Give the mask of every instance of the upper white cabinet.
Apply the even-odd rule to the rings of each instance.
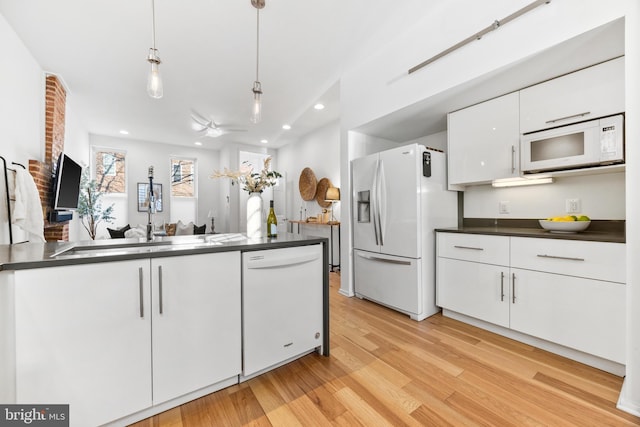
[[[515,177],[519,176],[519,92],[515,92],[457,111],[448,114],[448,171],[449,185],[460,185],[486,183],[495,179]]]
[[[624,56],[535,85],[520,91],[520,133],[526,133],[624,112]]]

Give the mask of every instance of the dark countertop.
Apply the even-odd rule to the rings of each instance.
[[[587,230],[575,233],[565,233],[551,232],[542,228],[539,224],[537,220],[519,219],[506,220],[502,219],[490,219],[464,218],[462,226],[457,227],[437,229],[434,231],[441,232],[476,234],[544,238],[568,240],[591,241],[621,243],[626,243],[625,221],[593,220]]]
[[[22,243],[10,245],[0,245],[0,270],[15,270],[70,265],[139,259],[233,251],[250,251],[291,247],[321,243],[328,244],[328,238],[305,236],[288,233],[280,233],[277,238],[248,239],[245,234],[235,233],[224,234],[160,237],[156,237],[150,243],[143,239],[119,239],[56,243]]]

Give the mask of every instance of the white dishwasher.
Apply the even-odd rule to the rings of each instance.
[[[243,377],[249,377],[321,347],[323,342],[323,249],[321,244],[314,245],[246,252],[242,256],[243,286],[242,298],[243,306]]]

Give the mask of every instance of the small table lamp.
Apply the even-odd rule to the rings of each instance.
[[[325,199],[326,201],[331,202],[332,206],[331,207],[331,219],[330,223],[334,223],[337,222],[334,216],[334,204],[340,201],[340,189],[337,187],[329,187],[326,192]]]

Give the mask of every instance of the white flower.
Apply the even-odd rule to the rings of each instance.
[[[223,171],[214,171],[210,178],[230,178],[243,186],[243,190],[250,192],[261,192],[266,188],[273,186],[282,175],[276,171],[270,170],[271,156],[264,159],[264,166],[260,173],[254,173],[253,168],[248,162],[244,161],[238,171],[230,171],[225,167]]]

